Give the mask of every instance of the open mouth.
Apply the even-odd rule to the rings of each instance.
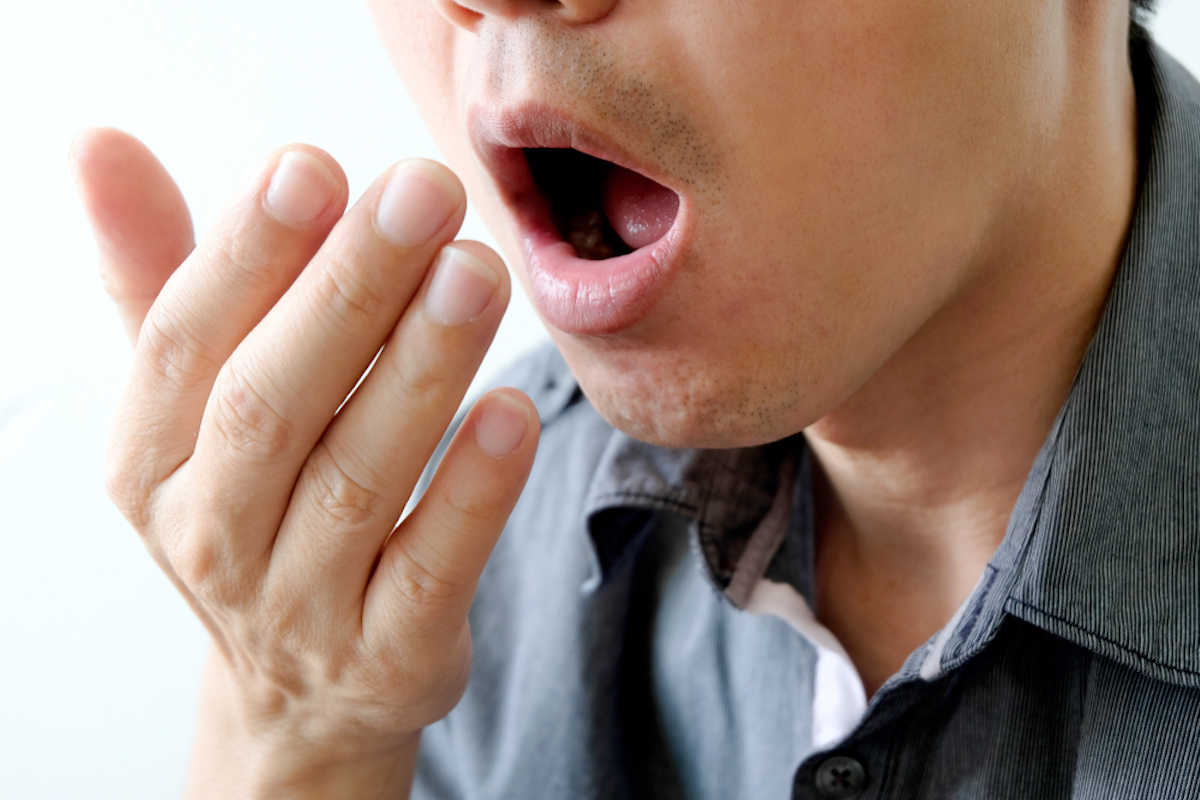
[[[471,144],[492,183],[515,234],[524,266],[526,287],[541,317],[551,329],[578,336],[617,335],[643,321],[662,302],[694,235],[694,208],[672,185],[677,178],[615,139],[549,106],[532,104],[497,107],[478,103],[467,110]]]
[[[604,260],[627,254],[658,241],[670,230],[679,209],[679,196],[672,190],[636,172],[573,149],[561,148],[524,148],[524,154],[534,183],[549,205],[553,223],[562,239],[571,245],[578,257],[590,260]]]

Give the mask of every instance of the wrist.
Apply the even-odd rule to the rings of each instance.
[[[306,738],[252,732],[238,709],[239,704],[222,657],[214,650],[207,662],[202,683],[196,735],[189,765],[185,796],[189,800],[220,798],[224,800],[297,800],[351,797],[359,800],[408,798],[415,769],[420,731],[399,735],[371,737],[362,731],[353,736],[324,736],[319,743]]]
[[[414,735],[410,745],[397,750],[360,756],[313,754],[306,756],[295,753],[278,754],[264,753],[246,774],[244,786],[237,787],[235,796],[266,800],[309,800],[336,798],[354,798],[360,800],[408,798],[416,763],[418,735]],[[229,793],[222,793],[220,797],[231,797]]]

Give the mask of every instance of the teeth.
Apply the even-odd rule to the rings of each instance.
[[[605,240],[604,227],[606,220],[600,209],[588,212],[571,215],[567,221],[567,240],[574,248],[579,257],[592,260],[603,260],[614,256],[615,251]]]

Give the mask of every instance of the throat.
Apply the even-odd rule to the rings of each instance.
[[[877,514],[856,501],[854,492],[835,485],[819,455],[823,444],[808,439],[813,451],[812,486],[814,537],[814,581],[818,619],[837,637],[861,676],[868,697],[901,668],[908,656],[948,623],[971,594],[1003,536],[1009,498],[1001,499],[1002,513],[954,508],[942,513],[890,503]]]

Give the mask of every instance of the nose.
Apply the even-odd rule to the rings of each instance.
[[[474,33],[480,21],[486,17],[516,19],[523,16],[536,15],[552,16],[570,25],[581,25],[596,21],[606,16],[619,0],[433,0],[442,15],[455,25]]]

